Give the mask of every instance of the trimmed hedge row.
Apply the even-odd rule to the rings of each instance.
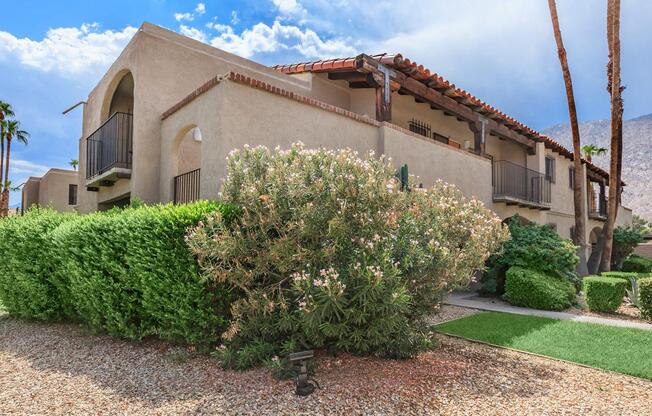
[[[229,295],[224,288],[200,276],[196,261],[187,248],[184,239],[187,228],[198,223],[207,213],[219,210],[229,219],[234,212],[230,206],[203,201],[192,204],[175,206],[165,205],[125,209],[87,215],[58,214],[50,210],[31,210],[24,216],[0,221],[0,249],[3,253],[0,270],[0,300],[10,313],[20,317],[45,320],[70,319],[81,321],[96,329],[118,336],[134,339],[153,336],[168,340],[207,344],[215,343],[225,327],[229,304]]]
[[[513,305],[546,310],[563,310],[573,305],[576,298],[576,292],[574,287],[569,281],[534,270],[518,267],[512,267],[506,272],[505,299]]]
[[[587,305],[591,311],[606,312],[613,313],[622,304],[628,282],[623,278],[599,276],[586,276],[583,281],[583,288]]]
[[[639,305],[642,317],[646,319],[652,320],[652,277],[648,278],[643,278],[638,281],[639,293]]]
[[[652,259],[641,256],[635,254],[631,254],[630,256],[625,259],[623,263],[622,270],[626,272],[647,273],[652,273]]]

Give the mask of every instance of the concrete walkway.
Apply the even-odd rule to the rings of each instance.
[[[444,304],[481,310],[509,313],[523,315],[546,317],[547,318],[605,325],[618,327],[633,328],[652,331],[652,324],[624,320],[574,314],[563,312],[547,311],[513,306],[503,301],[493,298],[482,298],[478,297],[477,293],[469,292],[453,292],[444,302]]]

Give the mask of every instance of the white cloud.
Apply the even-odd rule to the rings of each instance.
[[[239,24],[240,20],[237,11],[233,10],[231,14],[231,24],[235,25]]]
[[[189,21],[187,22],[194,21],[195,17],[201,16],[206,13],[206,8],[204,3],[198,3],[193,12],[178,12],[174,13],[175,20],[179,22],[184,21]]]
[[[259,23],[239,34],[229,30],[212,39],[209,44],[244,57],[250,57],[258,53],[265,53],[283,51],[295,51],[307,58],[321,58],[353,55],[358,51],[346,41],[341,39],[332,39],[324,40],[315,32],[309,29],[302,29],[296,26],[283,24],[276,20],[271,27],[263,23]]]
[[[192,13],[188,12],[183,13],[177,12],[178,13],[174,13],[174,17],[178,22],[183,21],[192,21],[194,20],[194,16]]]
[[[120,31],[99,31],[99,25],[95,24],[84,24],[79,27],[57,28],[48,30],[45,38],[39,41],[26,38],[19,38],[7,32],[0,31],[0,60],[15,60],[21,64],[48,72],[56,72],[69,76],[73,76],[88,73],[95,74],[104,70],[113,62],[138,29],[128,26]]]
[[[300,17],[305,16],[307,12],[300,3],[296,0],[271,0],[281,14],[285,16]]]
[[[179,29],[179,33],[183,35],[199,41],[202,42],[206,42],[207,40],[207,35],[201,30],[193,27],[189,27],[185,25],[181,25]]]
[[[46,173],[49,167],[25,160],[17,159],[12,159],[10,163],[10,171],[12,175],[17,175],[22,177],[29,176],[41,176]],[[14,185],[19,185],[19,183],[15,183]]]
[[[233,30],[231,26],[214,22],[210,22],[206,24],[207,29],[208,28],[214,30],[221,33],[224,32],[232,32]]]

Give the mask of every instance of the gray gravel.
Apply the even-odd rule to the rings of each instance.
[[[335,414],[468,415],[541,414],[652,415],[652,382],[489,347],[441,336],[441,347],[411,360],[401,361],[343,355],[336,357],[320,357],[317,377],[324,388],[309,398],[298,398],[293,395],[291,382],[277,382],[264,370],[254,370],[240,373],[222,370],[214,360],[206,357],[192,357],[185,349],[158,342],[131,343],[104,336],[92,336],[78,326],[66,324],[43,324],[20,321],[0,316],[0,414],[119,414],[123,415],[176,414]]]

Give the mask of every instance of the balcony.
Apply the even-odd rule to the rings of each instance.
[[[493,202],[503,202],[509,205],[516,205],[535,209],[548,210],[551,206],[551,182],[544,174],[527,168],[508,161],[494,161],[493,166]]]
[[[198,200],[200,196],[200,168],[174,177],[174,204],[186,204]]]
[[[605,197],[599,197],[592,201],[589,201],[589,210],[588,215],[590,219],[602,221],[606,221],[607,217],[607,203],[608,199],[605,195]]]
[[[131,178],[133,134],[133,114],[116,112],[108,119],[93,133],[86,140],[86,185],[89,190],[97,190],[97,186],[112,186],[118,179]]]

